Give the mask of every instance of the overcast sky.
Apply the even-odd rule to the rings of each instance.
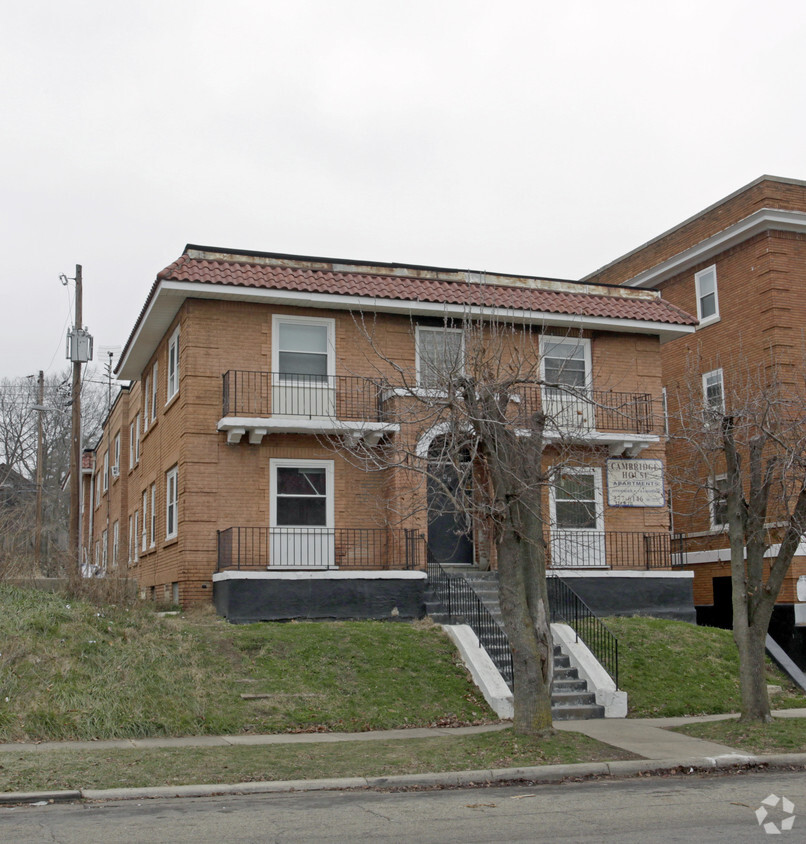
[[[64,335],[73,304],[58,275],[84,265],[84,321],[95,338],[96,350],[124,344],[157,272],[177,258],[187,242],[216,246],[573,278],[584,275],[765,173],[806,179],[805,4],[802,0],[726,0],[526,2],[335,0],[137,0],[128,4],[111,0],[0,0],[0,173],[3,255],[2,377],[64,369]]]

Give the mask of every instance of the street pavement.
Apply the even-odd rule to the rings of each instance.
[[[113,789],[86,789],[70,791],[0,793],[0,804],[57,800],[76,800],[140,799],[177,796],[199,797],[217,794],[256,793],[325,789],[449,786],[517,781],[552,782],[596,776],[633,776],[644,773],[671,771],[683,768],[704,771],[747,766],[781,766],[806,768],[806,753],[754,756],[731,747],[672,732],[664,728],[688,723],[727,719],[736,715],[714,715],[689,717],[648,719],[598,719],[555,723],[555,729],[580,733],[643,757],[635,760],[454,772],[441,772],[366,778],[362,777],[295,781],[283,781]],[[509,722],[475,727],[449,728],[421,728],[353,733],[335,733],[211,736],[82,742],[57,742],[0,744],[0,761],[6,752],[48,752],[57,749],[104,750],[112,749],[301,744],[378,740],[400,740],[429,737],[445,738],[505,729]],[[774,711],[775,717],[806,717],[806,708]]]

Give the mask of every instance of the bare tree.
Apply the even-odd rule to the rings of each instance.
[[[772,362],[754,369],[737,364],[728,369],[715,369],[699,383],[685,385],[674,395],[670,409],[670,424],[677,478],[677,510],[696,520],[697,512],[707,510],[713,532],[725,531],[729,542],[732,586],[733,635],[738,651],[743,720],[770,722],[771,718],[765,671],[765,644],[772,613],[806,527],[806,394],[793,369]],[[688,371],[702,371],[699,360],[691,360]],[[713,536],[700,541],[703,546],[714,545]]]
[[[379,444],[337,441],[333,446],[359,460],[366,470],[399,470],[388,506],[393,518],[408,519],[426,509],[426,487],[436,491],[442,506],[459,514],[463,529],[490,538],[491,556],[497,564],[501,610],[513,657],[514,683],[514,729],[521,734],[539,734],[551,728],[552,641],[546,577],[548,549],[546,541],[548,488],[557,482],[558,468],[573,462],[587,466],[603,457],[583,436],[596,405],[583,367],[578,369],[574,346],[581,347],[580,334],[555,336],[508,321],[466,319],[411,327],[419,349],[419,372],[384,351],[385,339],[360,317],[363,332],[377,359],[378,382],[384,399],[384,419],[400,426],[397,435]],[[550,342],[564,341],[565,359],[558,351],[548,366],[542,355]]]
[[[55,375],[46,377],[44,408],[38,409],[38,388],[34,378],[7,379],[0,382],[0,460],[14,476],[27,479],[35,489],[37,450],[37,432],[41,414],[43,442],[42,459],[42,532],[46,574],[58,574],[60,553],[65,549],[68,499],[62,486],[69,470],[70,426],[70,388],[68,375]],[[16,569],[31,553],[35,516],[33,502],[26,498],[6,507],[1,528],[7,554],[17,554]],[[93,382],[91,374],[82,387],[82,438],[86,445],[93,444],[99,433],[106,406],[103,384]]]

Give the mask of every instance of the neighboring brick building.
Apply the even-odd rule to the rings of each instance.
[[[663,378],[672,411],[677,401],[689,401],[693,389],[703,405],[723,405],[732,389],[742,390],[743,381],[764,367],[793,388],[803,389],[803,369],[806,347],[806,182],[763,176],[651,241],[586,277],[584,281],[658,290],[667,301],[699,317],[697,333],[662,345]],[[695,572],[694,592],[700,620],[728,625],[731,614],[730,570],[724,508],[720,497],[718,468],[711,478],[703,476],[701,489],[695,493],[682,479],[685,448],[673,438],[668,445],[670,476],[673,487],[678,480],[673,509],[674,530],[683,534],[687,566]],[[806,623],[806,550],[802,544],[780,593],[780,608],[773,619],[772,630],[779,642],[806,663],[806,627],[794,627],[796,613],[801,626]]]
[[[420,536],[430,532],[432,544],[457,532],[431,514],[431,531],[424,514],[428,501],[403,522],[390,519],[390,502],[412,492],[409,472],[402,468],[368,472],[327,443],[326,438],[361,440],[370,448],[414,438],[426,449],[437,432],[405,430],[390,411],[404,384],[428,390],[429,367],[463,342],[458,326],[465,315],[506,319],[539,339],[543,367],[554,367],[558,383],[576,392],[570,400],[556,398],[569,421],[580,458],[545,506],[553,521],[550,549],[554,566],[600,570],[670,568],[668,511],[663,496],[640,507],[622,489],[636,458],[659,480],[666,446],[652,414],[661,397],[660,342],[691,333],[695,320],[651,291],[415,266],[376,264],[188,246],[182,256],[159,274],[120,358],[119,377],[131,382],[114,403],[95,454],[95,471],[86,485],[85,553],[108,571],[115,563],[136,579],[144,597],[185,604],[211,598],[214,572],[235,569],[258,572],[422,568]],[[494,565],[494,553],[482,525],[442,552],[454,563]]]

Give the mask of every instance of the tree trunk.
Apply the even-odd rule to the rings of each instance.
[[[552,728],[551,699],[551,685],[553,669],[553,647],[545,572],[545,548],[542,537],[542,524],[531,525],[531,529],[522,530],[524,517],[531,523],[541,521],[521,505],[514,506],[519,512],[515,524],[509,523],[502,530],[498,544],[499,594],[502,614],[512,653],[514,680],[514,732],[526,735],[541,735]]]
[[[770,723],[772,719],[767,688],[766,673],[765,646],[767,625],[734,623],[734,637],[739,653],[739,666],[741,697],[741,721]]]

